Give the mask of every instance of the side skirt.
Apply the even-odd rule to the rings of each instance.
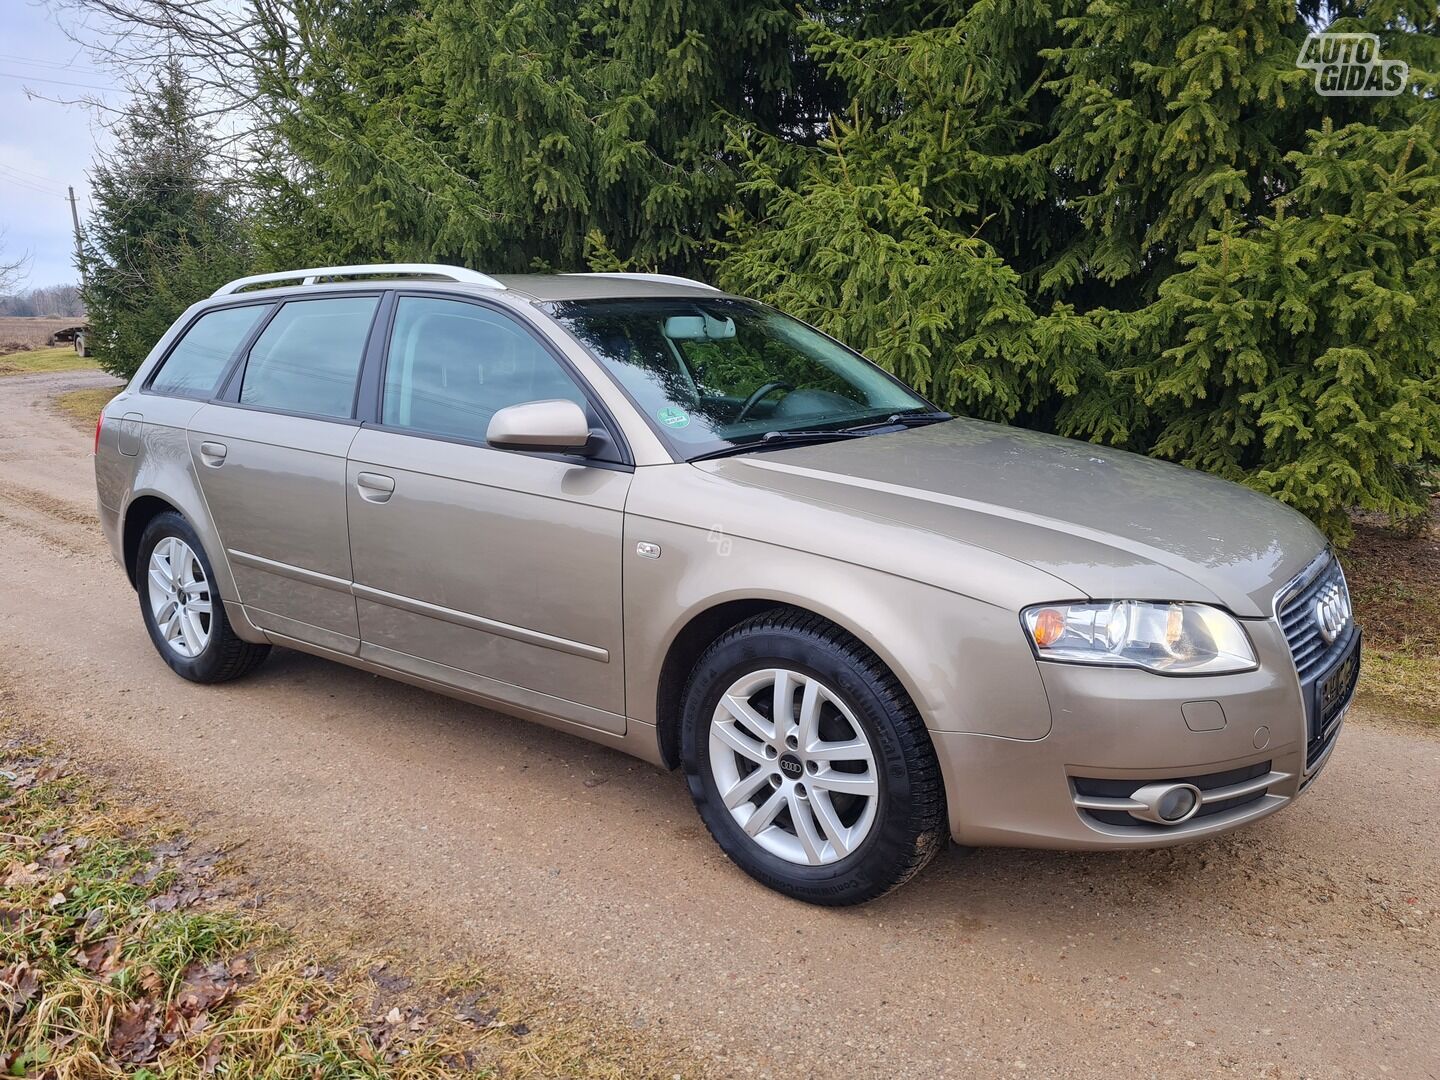
[[[272,631],[265,631],[265,638],[274,644],[338,662],[430,691],[517,717],[621,751],[665,769],[655,727],[650,724],[602,712],[497,681],[470,676],[477,683],[483,683],[489,693],[446,682],[400,667],[389,661],[409,661],[448,673],[451,669],[374,646],[363,645],[359,656],[341,652]],[[607,728],[547,712],[539,707],[541,703],[582,712],[587,718],[604,719]],[[458,678],[466,675],[462,672],[454,671]]]

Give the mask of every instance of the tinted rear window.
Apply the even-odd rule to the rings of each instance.
[[[250,333],[271,306],[266,304],[209,311],[194,322],[171,352],[150,384],[150,389],[157,392],[204,398],[213,396],[221,376]]]
[[[379,298],[371,296],[291,301],[281,309],[252,346],[241,383],[240,398],[241,403],[306,414],[340,418],[352,416],[356,384],[367,336]]]

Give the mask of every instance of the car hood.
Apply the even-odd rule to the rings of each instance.
[[[957,419],[911,430],[712,460],[699,466],[724,477],[940,534],[1026,563],[1072,585],[1078,595],[1096,599],[1131,598],[1217,603],[1242,616],[1269,616],[1276,591],[1324,550],[1325,539],[1306,518],[1271,498],[1207,474],[1130,453],[982,421]],[[905,571],[903,550],[875,550],[876,564]]]

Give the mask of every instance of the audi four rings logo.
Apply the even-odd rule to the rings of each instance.
[[[1339,586],[1332,582],[1321,592],[1316,601],[1314,611],[1315,620],[1321,636],[1327,644],[1332,643],[1350,621],[1351,611],[1347,596]]]

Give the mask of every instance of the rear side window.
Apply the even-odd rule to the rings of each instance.
[[[285,304],[252,346],[242,379],[239,397],[240,403],[299,413],[338,418],[352,417],[357,380],[367,336],[379,299],[372,296],[293,301]]]
[[[202,398],[213,397],[220,378],[250,333],[271,307],[267,304],[215,310],[205,313],[193,323],[173,349],[150,384],[150,389],[156,392]]]
[[[536,400],[567,399],[585,408],[587,399],[555,359],[522,327],[505,315],[478,305],[436,298],[402,297],[398,302],[385,373],[382,424],[470,440],[483,440],[493,413],[508,406]]]

